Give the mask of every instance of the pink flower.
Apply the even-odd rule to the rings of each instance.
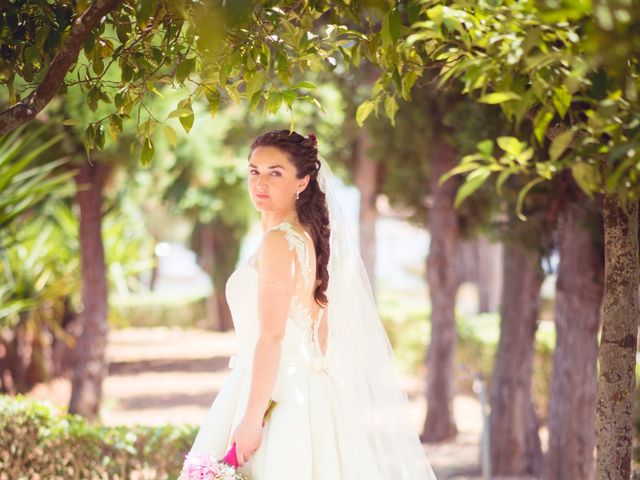
[[[238,472],[235,467],[223,461],[218,460],[211,455],[207,454],[201,454],[189,453],[185,459],[179,480],[247,480],[245,476]],[[235,456],[235,447],[233,450]]]

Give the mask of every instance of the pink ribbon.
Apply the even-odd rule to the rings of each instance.
[[[223,459],[223,462],[235,468],[238,468],[238,461],[236,453],[236,446],[235,442],[234,442],[229,450],[225,455]]]

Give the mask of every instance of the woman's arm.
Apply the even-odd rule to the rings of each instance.
[[[295,286],[295,265],[294,252],[290,250],[284,232],[275,230],[267,233],[263,239],[258,258],[258,307],[259,335],[255,348],[253,359],[251,385],[248,402],[243,420],[234,433],[238,461],[241,466],[259,446],[261,439],[260,427],[269,402],[278,372],[281,348],[281,341],[284,335],[288,311]]]

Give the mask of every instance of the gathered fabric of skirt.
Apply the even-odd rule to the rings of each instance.
[[[353,480],[360,479],[377,480],[381,478],[367,449],[346,445],[353,440],[353,432],[344,431],[343,426],[349,423],[340,418],[341,413],[331,377],[326,367],[326,359],[322,354],[311,317],[294,295],[282,340],[280,364],[271,397],[277,404],[263,430],[261,444],[252,457],[239,471],[252,480]],[[257,296],[257,271],[250,261],[234,271],[227,281],[225,294],[231,310],[239,352],[230,359],[230,372],[212,403],[190,450],[194,454],[211,454],[220,459],[231,446],[231,436],[245,413],[251,385],[252,355],[258,333]],[[295,234],[288,229],[290,238]]]

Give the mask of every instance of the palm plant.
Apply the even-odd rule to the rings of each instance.
[[[74,171],[66,170],[60,173],[55,171],[66,163],[66,159],[62,158],[35,164],[36,159],[41,159],[41,155],[48,150],[61,139],[63,135],[58,135],[45,141],[41,140],[46,127],[44,126],[26,131],[22,128],[0,138],[0,229],[3,233],[0,237],[0,249],[3,249],[16,240],[17,228],[23,215],[43,201],[65,182],[74,176]]]

